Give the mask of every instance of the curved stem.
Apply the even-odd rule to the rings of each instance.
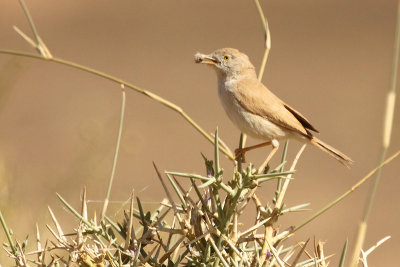
[[[105,217],[106,212],[108,205],[110,197],[111,191],[112,186],[115,174],[116,167],[118,159],[119,152],[121,140],[125,111],[126,98],[126,94],[124,88],[122,88],[122,100],[121,107],[120,122],[119,126],[117,139],[116,146],[112,168],[111,174],[107,191],[106,195],[101,216],[102,221]]]
[[[265,49],[262,61],[258,75],[258,79],[261,83],[265,68],[266,64],[269,54],[269,52],[271,48],[271,36],[267,19],[265,17],[261,6],[259,2],[259,0],[254,0],[255,2],[256,7],[263,25],[265,40]],[[240,139],[240,143],[239,147],[240,149],[245,147],[245,145],[247,137],[244,133],[241,133]],[[241,161],[241,158],[238,160]]]
[[[191,125],[202,135],[210,142],[214,145],[214,139],[193,120],[183,109],[171,102],[149,91],[127,82],[123,80],[108,74],[80,64],[59,58],[55,57],[50,58],[46,58],[42,56],[30,53],[12,50],[0,49],[0,54],[5,54],[28,57],[36,59],[45,60],[64,65],[84,71],[123,85],[137,92],[145,95],[169,108],[177,112]],[[219,145],[219,149],[231,160],[234,161],[234,156],[232,152]]]

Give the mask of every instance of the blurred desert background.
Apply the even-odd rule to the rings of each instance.
[[[286,199],[288,205],[311,202],[311,211],[286,216],[280,221],[282,229],[298,224],[348,189],[375,166],[380,154],[384,107],[391,77],[396,10],[396,0],[372,1],[262,0],[261,4],[268,19],[272,36],[272,46],[263,81],[277,95],[304,114],[321,133],[320,138],[351,156],[356,162],[352,169],[347,169],[319,150],[308,146],[300,161]],[[172,0],[134,1],[61,1],[40,0],[26,2],[40,34],[54,56],[76,62],[116,76],[157,94],[178,105],[210,134],[218,125],[220,137],[233,149],[238,145],[239,132],[228,119],[219,103],[215,73],[207,67],[194,64],[193,56],[197,52],[209,53],[218,48],[233,47],[247,53],[258,70],[264,50],[264,37],[261,22],[253,1]],[[0,54],[0,208],[8,224],[20,241],[30,233],[30,245],[34,244],[34,229],[37,221],[43,237],[48,233],[45,224],[50,222],[47,206],[51,206],[58,218],[65,218],[64,227],[75,220],[60,204],[56,192],[78,208],[81,189],[87,185],[90,212],[100,212],[110,176],[120,116],[121,90],[118,84],[75,69],[45,61]],[[179,115],[145,96],[127,89],[125,121],[119,158],[111,198],[109,217],[120,218],[132,189],[148,209],[166,197],[152,166],[154,160],[161,170],[204,173],[205,169],[200,153],[213,157],[213,146]],[[392,235],[391,239],[369,256],[369,266],[395,266],[400,250],[399,206],[400,158],[384,168],[370,217],[365,250],[387,235]],[[332,260],[336,265],[346,237],[352,247],[369,187],[369,182],[332,209],[297,233],[296,239],[300,241],[310,237],[325,241],[326,254],[336,254]],[[0,48],[36,52],[12,29],[13,24],[32,36],[29,25],[17,1],[0,1]],[[400,148],[400,107],[397,100],[391,145],[388,156]],[[247,160],[259,165],[270,150],[266,148],[247,154]],[[269,199],[276,183],[265,183],[265,200]],[[290,162],[300,146],[293,140],[289,146]],[[224,158],[223,165],[229,180],[232,163]],[[1,253],[0,261],[6,266],[12,262]],[[0,239],[3,243],[7,239],[1,229]],[[257,144],[257,140],[249,139],[247,144]],[[281,150],[274,163],[280,158]]]

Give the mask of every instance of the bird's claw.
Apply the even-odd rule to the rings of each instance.
[[[244,163],[246,162],[245,157],[245,151],[243,149],[237,148],[239,149],[235,149],[235,160],[238,160],[241,156],[241,162]]]

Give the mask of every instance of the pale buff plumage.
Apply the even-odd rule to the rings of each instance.
[[[329,154],[347,166],[354,161],[336,149],[330,146],[313,136],[311,131],[318,132],[303,115],[285,103],[265,87],[262,83],[258,81],[254,67],[251,63],[246,55],[235,49],[229,48],[224,48],[215,51],[209,55],[199,54],[195,54],[195,62],[212,65],[217,72],[218,80],[218,91],[220,99],[226,112],[229,117],[240,130],[250,136],[268,141],[281,140],[292,138],[302,142],[311,143]]]

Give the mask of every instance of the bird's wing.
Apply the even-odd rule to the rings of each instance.
[[[311,130],[318,133],[320,132],[312,125],[310,123],[302,114],[287,104],[285,103],[283,103],[285,108],[290,111],[303,126],[305,128],[309,130]]]
[[[310,130],[318,132],[301,113],[298,112],[286,104],[265,87],[264,85],[257,80],[250,79],[252,80],[245,80],[239,83],[235,91],[236,98],[242,107],[250,112],[265,118],[278,125],[306,136],[313,136],[309,131]]]

